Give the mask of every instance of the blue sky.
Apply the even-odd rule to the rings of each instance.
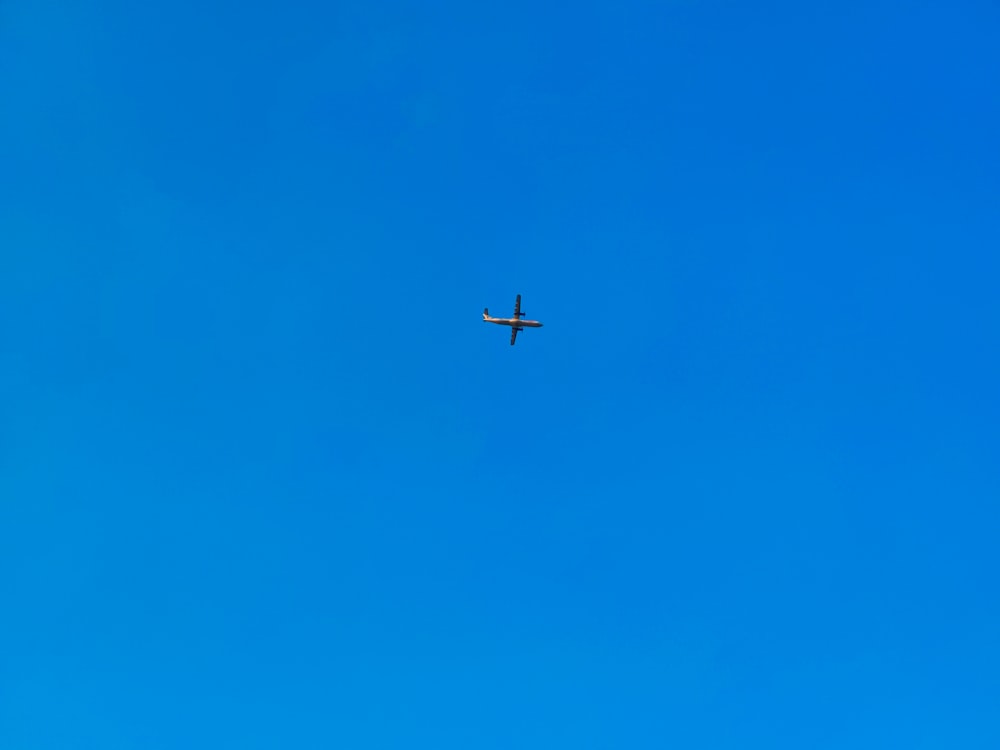
[[[10,0],[0,5],[0,676],[0,746],[14,748],[384,748],[388,747],[995,748],[1000,741],[1000,601],[996,596],[1000,357],[997,353],[1000,199],[1000,11],[990,2],[524,4],[520,3],[95,3]],[[481,323],[482,307],[506,314],[520,292],[526,313],[547,323],[509,347],[506,331]]]

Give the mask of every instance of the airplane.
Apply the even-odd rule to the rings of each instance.
[[[526,320],[522,318],[521,305],[521,296],[519,293],[516,298],[514,314],[514,318],[494,318],[489,315],[488,308],[484,308],[483,315],[484,322],[510,326],[512,329],[510,343],[513,347],[515,343],[517,333],[527,327],[542,327],[543,323],[533,320]]]

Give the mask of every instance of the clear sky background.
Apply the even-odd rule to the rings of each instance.
[[[947,2],[353,2],[247,3],[3,0],[0,20],[0,748],[995,748],[1000,746],[1000,394],[1000,138],[1000,8],[986,0]],[[527,315],[546,323],[509,346],[507,331],[481,322],[482,308],[508,315],[519,292]]]

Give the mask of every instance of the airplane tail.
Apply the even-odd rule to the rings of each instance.
[[[484,308],[483,315],[483,319],[485,320],[489,317],[488,308]]]

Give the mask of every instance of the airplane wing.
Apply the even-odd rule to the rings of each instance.
[[[512,333],[510,343],[512,347],[515,343],[515,340],[518,332],[520,329],[516,327],[512,327]]]
[[[522,314],[521,311],[521,296],[519,293],[516,298],[515,309],[514,314],[514,318],[520,318]]]

